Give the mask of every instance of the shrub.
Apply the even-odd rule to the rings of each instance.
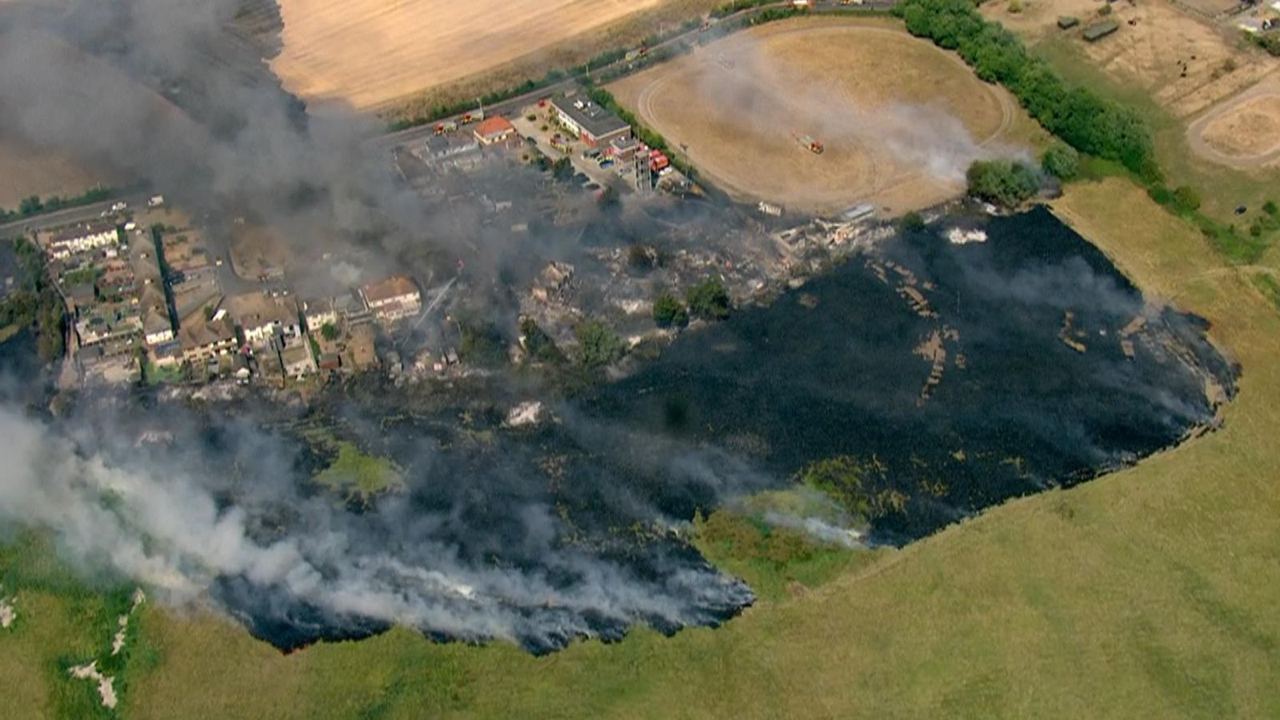
[[[682,327],[688,324],[689,314],[683,303],[672,294],[664,292],[655,301],[653,307],[653,316],[656,324],[661,327]]]
[[[1039,188],[1039,180],[1035,171],[1023,163],[1005,160],[975,161],[970,167],[967,173],[970,194],[979,198],[1007,208],[1014,207],[1035,195]]]
[[[1199,194],[1192,188],[1188,186],[1180,186],[1173,191],[1172,196],[1174,207],[1181,212],[1193,212],[1199,209],[1201,205],[1201,200]]]
[[[587,320],[575,327],[575,333],[580,344],[581,363],[588,368],[596,368],[608,365],[622,358],[625,353],[625,345],[620,337],[599,320]]]
[[[1078,175],[1080,162],[1079,154],[1074,148],[1058,142],[1046,150],[1041,158],[1041,167],[1045,173],[1064,181],[1073,179]]]
[[[899,230],[906,232],[911,232],[923,230],[926,226],[923,216],[918,212],[912,211],[905,214],[899,221]]]
[[[686,295],[689,312],[695,317],[708,320],[723,320],[729,316],[731,303],[728,293],[722,282],[717,278],[711,278],[690,288]]]

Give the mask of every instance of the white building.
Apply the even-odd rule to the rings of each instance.
[[[164,308],[154,306],[144,311],[143,326],[146,344],[152,347],[168,343],[174,340],[175,336],[168,313]]]
[[[415,315],[421,310],[421,293],[410,277],[402,275],[396,275],[360,288],[362,298],[378,320],[387,324]]]
[[[280,354],[283,370],[286,376],[301,380],[308,375],[313,374],[318,370],[310,348],[303,342],[297,341],[283,349]]]
[[[80,225],[60,230],[48,236],[45,243],[46,252],[52,259],[65,259],[73,255],[91,251],[97,249],[117,245],[119,241],[118,232],[114,225],[103,223]]]
[[[307,331],[311,333],[317,333],[325,325],[338,326],[338,314],[333,298],[322,298],[324,299],[307,300],[302,303],[302,312]]]
[[[241,329],[246,343],[253,347],[262,347],[268,345],[277,335],[286,339],[302,336],[297,305],[290,297],[273,297],[263,292],[251,292],[232,297],[227,300],[227,309]]]

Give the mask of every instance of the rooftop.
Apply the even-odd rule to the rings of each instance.
[[[585,91],[577,88],[572,88],[554,96],[552,100],[553,105],[593,136],[600,137],[629,127],[628,123],[606,108],[590,100]]]
[[[196,314],[182,320],[178,341],[183,349],[197,348],[216,342],[229,340],[235,338],[234,328],[228,318],[224,317],[218,320],[206,321],[202,315]]]
[[[291,297],[273,297],[264,292],[257,291],[233,296],[227,299],[226,308],[242,327],[250,329],[278,323],[286,325],[296,324],[298,320],[297,305]]]
[[[475,130],[475,134],[481,137],[492,137],[515,131],[514,125],[505,118],[501,116],[492,116],[480,123]]]
[[[394,275],[383,280],[365,285],[362,289],[365,300],[370,303],[382,302],[410,294],[418,295],[419,291],[412,279],[404,275]]]
[[[115,232],[115,225],[110,222],[92,222],[79,224],[58,229],[51,232],[48,237],[49,243],[58,243],[107,232]]]

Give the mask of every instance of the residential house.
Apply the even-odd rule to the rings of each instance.
[[[292,298],[285,296],[273,296],[263,292],[250,292],[228,298],[226,304],[229,312],[242,332],[246,343],[251,347],[260,348],[268,345],[278,337],[286,339],[300,337],[302,333],[297,304]]]
[[[54,259],[65,259],[73,255],[113,246],[119,243],[118,233],[114,223],[99,222],[76,225],[51,232],[44,239],[44,247],[47,254]]]
[[[218,310],[209,321],[199,312],[183,320],[179,328],[178,337],[184,362],[194,365],[200,362],[233,352],[237,345],[234,325],[225,310]]]
[[[495,145],[506,141],[515,135],[516,130],[512,123],[502,116],[492,116],[479,123],[473,132],[475,139],[483,146]]]
[[[318,333],[323,326],[327,325],[338,326],[338,312],[333,298],[322,298],[318,299],[307,300],[302,303],[302,312],[307,331],[313,334]]]
[[[285,347],[280,353],[280,357],[283,367],[286,376],[300,380],[309,375],[313,374],[318,370],[310,348],[305,341],[295,341],[294,343]]]
[[[361,288],[361,295],[368,307],[382,324],[391,324],[401,319],[415,315],[421,310],[421,294],[413,280],[406,275],[394,275],[383,280],[368,284]]]

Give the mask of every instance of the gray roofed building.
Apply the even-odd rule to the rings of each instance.
[[[560,122],[574,132],[578,133],[582,140],[590,145],[606,143],[615,138],[630,135],[630,125],[610,110],[594,102],[583,89],[575,87],[555,95],[551,101]]]

